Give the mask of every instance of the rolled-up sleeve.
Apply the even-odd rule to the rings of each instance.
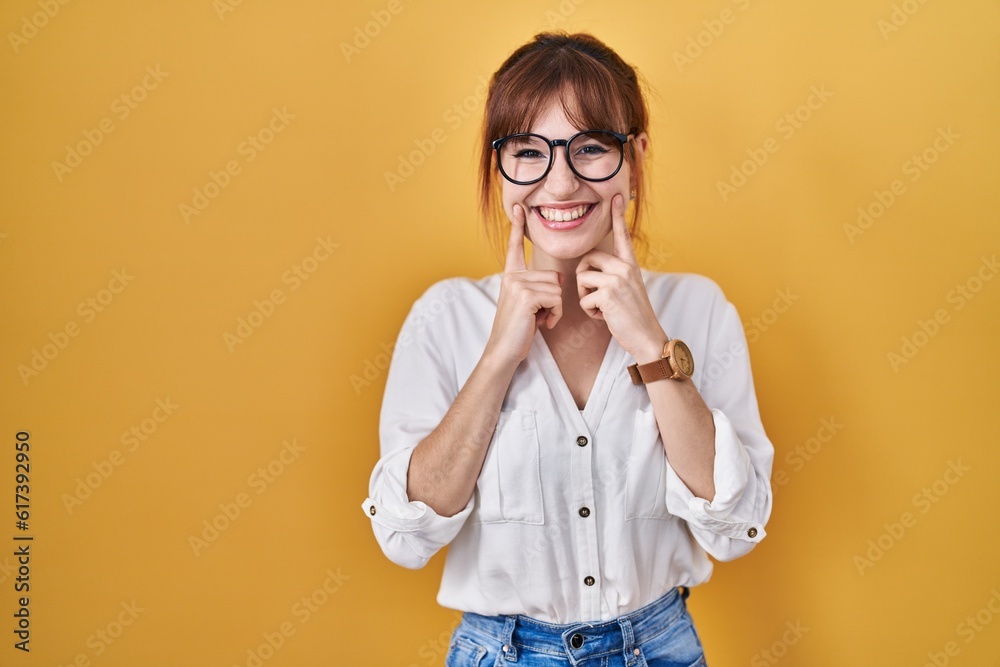
[[[460,512],[450,517],[441,516],[423,502],[409,500],[407,493],[407,475],[411,456],[415,447],[436,428],[449,409],[458,393],[454,359],[457,350],[449,346],[448,318],[452,316],[450,307],[460,287],[454,278],[434,284],[415,303],[405,320],[394,346],[386,381],[379,422],[380,456],[370,477],[368,496],[362,504],[362,509],[371,520],[374,534],[382,550],[390,560],[404,567],[415,569],[423,567],[436,552],[454,539],[472,510],[473,500]]]
[[[713,326],[707,351],[702,360],[700,391],[703,399],[711,411],[715,427],[714,481],[715,495],[711,501],[696,497],[667,462],[667,507],[670,512],[686,521],[696,541],[716,560],[728,561],[746,554],[766,536],[765,527],[771,513],[772,495],[770,479],[774,450],[761,422],[751,371],[747,340],[735,306],[723,297],[720,290],[719,308],[713,313]]]

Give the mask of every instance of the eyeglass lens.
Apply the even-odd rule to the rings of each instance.
[[[622,144],[612,133],[601,131],[592,131],[578,135],[566,146],[567,154],[574,170],[585,179],[602,180],[612,175],[619,167],[622,160]],[[543,137],[536,135],[524,135],[506,140],[500,148],[500,166],[507,177],[515,181],[525,182],[540,179],[549,167],[552,149]]]

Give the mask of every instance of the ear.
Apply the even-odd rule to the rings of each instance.
[[[649,147],[649,138],[647,132],[641,132],[633,138],[633,140],[639,153],[638,157],[640,161]]]
[[[644,161],[646,153],[649,147],[649,138],[647,132],[641,132],[632,139],[635,162],[640,164]],[[637,183],[636,169],[632,169],[630,175],[630,187],[634,188]]]

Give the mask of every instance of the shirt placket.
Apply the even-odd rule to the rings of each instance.
[[[566,436],[570,459],[571,482],[573,505],[566,513],[566,520],[576,524],[569,534],[574,536],[577,557],[581,607],[582,619],[599,618],[602,580],[598,544],[597,519],[595,512],[596,504],[594,485],[594,436],[581,416],[577,412],[577,418],[571,422]]]
[[[613,340],[600,368],[584,410],[579,410],[553,357],[539,334],[535,342],[535,357],[559,407],[560,423],[560,437],[567,452],[571,477],[572,505],[563,511],[564,520],[573,524],[567,534],[572,535],[576,557],[581,617],[588,619],[600,618],[602,608],[602,573],[597,526],[595,486],[595,436],[614,381],[611,375],[620,364],[625,351]]]

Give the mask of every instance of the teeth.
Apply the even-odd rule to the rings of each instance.
[[[542,207],[538,209],[542,217],[550,221],[564,222],[577,219],[586,213],[590,205],[582,205],[574,209],[557,209]]]

